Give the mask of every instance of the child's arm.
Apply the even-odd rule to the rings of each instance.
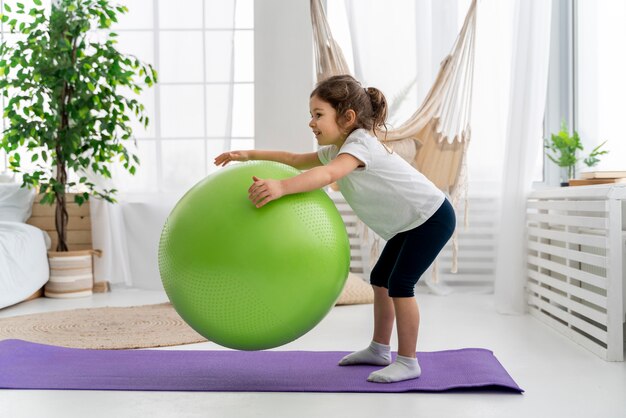
[[[233,161],[265,160],[278,162],[289,165],[301,170],[305,170],[322,165],[316,152],[308,153],[293,153],[281,151],[247,150],[245,151],[232,151],[221,154],[214,159],[214,164],[224,166]]]
[[[249,189],[249,198],[258,209],[273,200],[275,200],[285,195],[309,191],[321,188],[338,180],[345,176],[362,164],[360,160],[349,154],[341,154],[325,166],[320,166],[288,179],[283,180],[265,179],[261,179],[253,177],[254,182]]]

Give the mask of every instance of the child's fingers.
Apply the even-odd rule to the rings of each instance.
[[[262,190],[261,192],[256,195],[253,199],[251,199],[254,205],[258,208],[262,207],[263,206],[267,203],[272,200],[271,195],[268,190]]]
[[[236,161],[240,161],[244,158],[243,157],[241,153],[237,151],[233,151],[229,152],[223,153],[216,157],[214,161],[215,165],[219,165],[224,166],[231,162]]]
[[[256,182],[251,188],[249,194],[249,199],[256,207],[260,207],[271,200],[271,192],[268,186],[264,183]]]
[[[272,198],[268,196],[268,197],[257,203],[255,204],[256,208],[260,208],[264,206],[268,203],[274,199],[270,199]]]
[[[255,203],[256,204],[258,200],[264,196],[268,195],[269,193],[268,189],[264,186],[257,186],[250,191],[249,195],[249,199]]]
[[[262,207],[271,201],[276,199],[272,191],[272,185],[271,181],[267,182],[266,181],[255,176],[251,177],[254,181],[248,190],[249,194],[249,200],[258,208]]]
[[[259,187],[263,184],[262,181],[262,180],[255,176],[252,177],[253,181],[252,185],[249,187],[248,192],[250,194],[251,194],[253,190]]]
[[[252,201],[252,199],[258,192],[260,187],[261,186],[260,181],[256,180],[255,180],[249,188],[248,191],[249,197]]]
[[[230,162],[231,160],[230,153],[224,153],[217,156],[214,161],[214,164],[218,166],[224,166]]]

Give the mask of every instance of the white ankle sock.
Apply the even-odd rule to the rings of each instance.
[[[338,364],[341,366],[361,364],[380,365],[388,365],[391,363],[390,350],[390,346],[382,344],[372,341],[366,349],[352,353],[344,357]]]
[[[384,383],[388,383],[395,382],[417,378],[421,375],[421,369],[416,358],[407,357],[398,355],[395,362],[384,368],[370,374],[367,380],[371,382]]]

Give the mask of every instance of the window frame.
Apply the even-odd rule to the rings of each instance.
[[[577,44],[576,29],[577,13],[576,0],[553,0],[552,8],[548,82],[543,127],[543,141],[549,140],[551,134],[559,131],[563,120],[567,125],[570,132],[577,129],[577,120],[578,114],[576,85],[577,86],[576,56]],[[558,186],[561,181],[561,169],[548,158],[545,148],[542,153],[543,157],[543,180],[533,182],[534,188],[549,186]]]

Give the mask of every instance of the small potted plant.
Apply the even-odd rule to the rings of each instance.
[[[49,10],[43,7],[41,0],[33,0],[35,6],[27,10],[21,2],[11,5],[6,1],[0,18],[13,34],[19,34],[16,43],[0,42],[0,90],[5,98],[4,118],[8,121],[0,139],[0,145],[7,153],[11,170],[21,175],[23,187],[37,188],[42,204],[55,204],[55,226],[58,237],[56,251],[48,253],[52,270],[57,256],[68,256],[67,233],[68,214],[66,205],[68,192],[74,191],[74,201],[80,206],[92,195],[114,203],[115,189],[100,189],[92,182],[93,176],[111,177],[111,164],[118,162],[133,175],[140,160],[126,148],[125,142],[132,139],[131,115],[147,126],[148,121],[142,104],[123,93],[130,92],[139,93],[156,82],[157,76],[151,65],[142,63],[135,57],[120,53],[116,48],[116,34],[109,29],[119,15],[128,11],[126,7],[112,4],[110,0],[53,0]],[[106,35],[104,40],[93,39],[95,30]],[[91,251],[73,255],[87,257],[91,269]],[[27,159],[32,168],[24,168]]]
[[[563,169],[561,181],[561,186],[567,186],[569,183],[569,179],[574,179],[576,174],[576,165],[580,159],[577,154],[578,151],[583,151],[583,146],[578,133],[575,130],[571,136],[565,122],[563,122],[560,131],[556,134],[552,134],[550,140],[546,140],[544,147],[552,152],[552,154],[546,154],[549,159]],[[605,144],[606,140],[592,150],[588,157],[582,161],[589,167],[595,166],[600,161],[598,157],[609,152],[601,149]]]

